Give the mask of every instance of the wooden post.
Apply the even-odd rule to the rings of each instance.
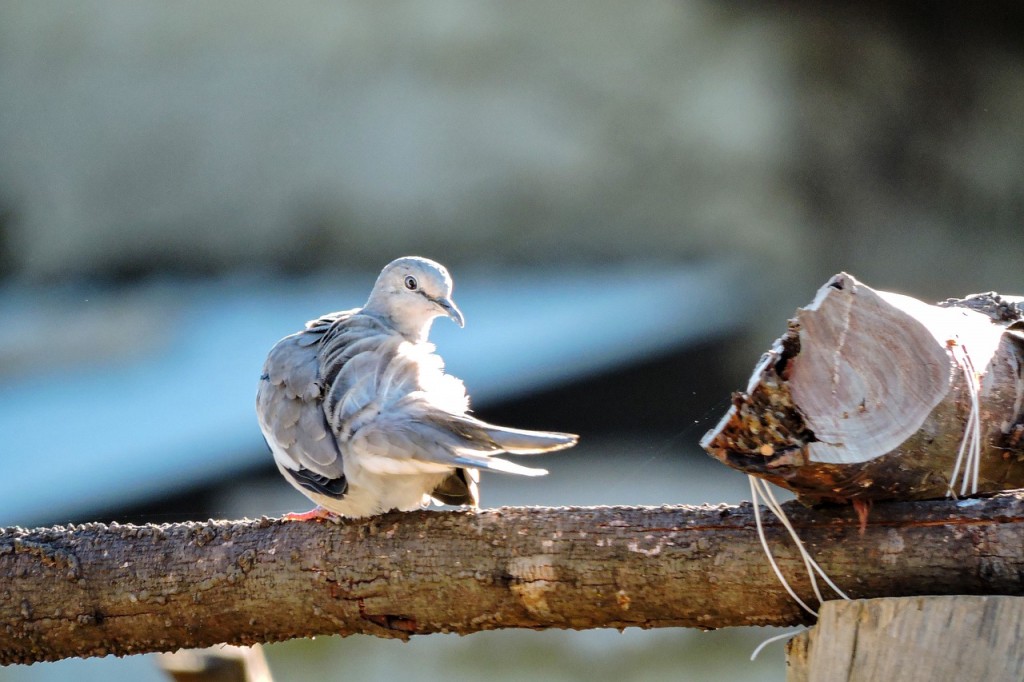
[[[880,680],[897,680],[901,682],[965,682],[969,681],[1006,682],[1024,680],[1024,598],[1004,596],[962,596],[899,597],[848,601],[830,601],[821,606],[817,625],[791,640],[787,654],[787,682],[870,682]]]

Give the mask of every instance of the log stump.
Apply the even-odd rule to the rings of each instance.
[[[828,280],[810,305],[799,309],[786,330],[756,367],[745,391],[734,394],[731,409],[700,442],[710,455],[726,464],[791,490],[805,503],[938,498],[954,493],[981,493],[1024,487],[1024,324],[1018,302],[989,293],[933,306],[903,295],[874,290],[843,272]],[[962,449],[969,454],[973,444],[977,465],[958,456]]]

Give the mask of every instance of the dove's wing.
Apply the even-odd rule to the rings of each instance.
[[[326,315],[307,324],[307,329],[282,339],[271,351],[265,363],[258,390],[256,409],[260,426],[279,467],[297,486],[331,497],[342,497],[347,487],[343,470],[343,463],[336,439],[331,432],[322,407],[324,384],[320,377],[319,344],[329,329],[351,316],[355,310]]]
[[[526,454],[564,448],[576,443],[573,435],[506,429],[490,425],[467,415],[468,399],[461,381],[444,373],[442,363],[430,344],[409,342],[396,336],[385,340],[372,350],[352,358],[339,368],[325,404],[329,423],[342,438],[346,452],[356,459],[361,468],[378,475],[404,475],[445,473],[461,467],[481,468],[532,476],[545,474],[545,470],[528,468],[499,459],[493,455],[508,451]],[[325,339],[324,350],[331,345]]]
[[[493,456],[505,452],[490,438],[477,439],[454,425],[453,415],[439,414],[425,405],[409,402],[380,414],[353,434],[351,449],[364,469],[379,474],[404,475],[448,472],[454,468],[465,467],[487,469],[530,476],[545,475],[547,470],[524,467]]]

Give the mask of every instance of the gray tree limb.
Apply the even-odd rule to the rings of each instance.
[[[247,644],[323,634],[367,633],[390,638],[437,632],[467,633],[498,628],[700,627],[797,624],[807,619],[775,579],[758,543],[750,505],[694,507],[506,508],[476,512],[397,513],[338,525],[256,520],[141,526],[90,524],[29,530],[11,528],[0,531],[0,664],[113,654],[120,655],[226,643]],[[789,515],[811,552],[835,581],[854,598],[924,594],[1024,594],[1024,493],[1006,493],[986,500],[876,503],[863,534],[848,506],[811,510],[788,504]],[[798,555],[779,524],[768,522],[766,531],[780,566],[805,601],[812,595]]]

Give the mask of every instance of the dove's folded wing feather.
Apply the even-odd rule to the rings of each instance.
[[[510,429],[487,424],[466,414],[468,399],[462,382],[444,373],[443,363],[430,344],[412,344],[397,335],[379,339],[372,351],[355,356],[339,367],[334,377],[323,373],[332,382],[327,402],[328,421],[345,442],[346,447],[362,468],[377,474],[403,475],[441,473],[460,467],[474,467],[532,476],[545,474],[545,470],[528,468],[492,456],[507,451],[522,454],[531,454],[569,447],[577,441],[574,435]],[[326,362],[338,353],[330,349],[333,339],[325,339],[322,351]]]
[[[406,402],[378,415],[358,428],[349,444],[361,467],[378,474],[402,475],[447,472],[459,467],[474,467],[532,476],[546,474],[545,470],[527,468],[492,456],[503,451],[491,438],[477,439],[463,429],[453,428],[457,421],[452,415],[437,414],[428,404],[413,404]]]
[[[257,414],[266,439],[279,466],[290,472],[296,472],[310,482],[343,479],[342,458],[336,441],[325,418],[322,406],[322,384],[320,379],[317,343],[331,323],[351,313],[346,312],[324,317],[309,326],[308,330],[283,338],[271,351],[265,364],[257,395]],[[321,487],[331,487],[326,481]]]
[[[467,438],[477,442],[492,442],[495,449],[518,455],[529,455],[547,453],[571,447],[578,442],[578,436],[567,433],[518,429],[494,425],[480,420],[468,415],[450,416],[450,428],[464,434]]]

